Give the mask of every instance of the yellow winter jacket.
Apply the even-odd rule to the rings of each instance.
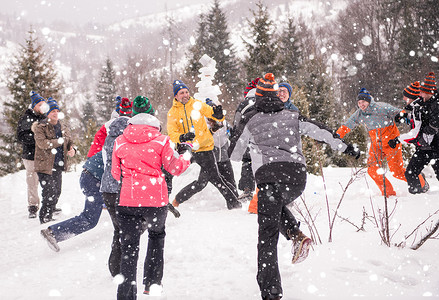
[[[168,111],[167,120],[167,132],[172,142],[176,143],[180,143],[179,136],[191,130],[192,126],[194,128],[195,138],[192,142],[195,145],[199,144],[199,149],[194,148],[194,152],[208,151],[213,150],[214,144],[214,140],[212,135],[207,126],[205,118],[211,118],[218,121],[222,121],[226,118],[218,119],[212,117],[213,112],[213,108],[205,103],[192,97],[191,96],[187,104],[183,104],[174,98],[172,108]]]

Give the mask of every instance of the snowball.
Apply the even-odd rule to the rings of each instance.
[[[196,44],[196,40],[192,35],[189,40],[191,45],[194,46]]]
[[[361,61],[363,58],[363,54],[359,53],[358,52],[355,56],[358,61]]]
[[[316,293],[318,291],[317,287],[311,284],[307,287],[308,294],[309,293],[313,294]]]
[[[192,110],[191,114],[191,118],[194,120],[196,120],[200,119],[201,115],[200,111],[198,110],[194,110],[196,109]]]
[[[73,93],[73,89],[71,87],[67,87],[65,90],[65,94],[72,94]]]
[[[368,46],[370,46],[372,43],[372,38],[369,36],[364,36],[362,39],[362,41],[363,45]]]
[[[123,283],[124,281],[124,276],[120,274],[116,275],[113,279],[113,283],[117,285],[119,285]]]
[[[355,66],[349,66],[347,69],[347,71],[348,75],[353,76],[357,74],[358,70]]]
[[[50,34],[51,30],[49,28],[45,27],[41,29],[42,34],[46,36]]]

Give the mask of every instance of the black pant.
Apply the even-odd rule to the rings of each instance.
[[[217,162],[217,164],[220,175],[225,182],[228,186],[230,190],[234,192],[237,198],[239,196],[237,191],[236,182],[235,183],[233,168],[230,160],[226,160],[221,162]]]
[[[120,228],[117,220],[116,213],[116,207],[118,206],[119,198],[119,193],[108,193],[104,192],[102,194],[106,208],[110,215],[111,220],[114,228],[112,245],[111,246],[111,252],[109,258],[108,264],[110,272],[113,277],[120,273],[121,250],[120,237]]]
[[[241,175],[240,179],[238,183],[238,188],[241,190],[247,190],[251,192],[253,192],[255,188],[255,180],[254,175],[252,169],[252,163],[248,147],[246,151],[244,154],[242,161],[241,171]]]
[[[258,222],[259,226],[258,233],[258,268],[257,279],[260,289],[262,298],[273,296],[280,296],[282,293],[281,279],[278,265],[277,246],[280,232],[285,235],[288,229],[297,230],[299,225],[286,206],[299,196],[303,192],[306,182],[306,170],[297,174],[296,183],[292,184],[270,183],[258,184],[259,191],[258,194]]]
[[[432,159],[436,159],[436,162],[432,166],[436,175],[436,176],[439,181],[439,150],[423,150],[417,149],[411,159],[406,169],[405,175],[409,188],[408,188],[410,193],[418,193],[421,189],[421,185],[418,177],[419,175],[425,167]]]
[[[39,214],[40,222],[45,218],[51,219],[55,208],[60,196],[62,188],[62,174],[63,168],[57,167],[52,170],[52,174],[50,175],[43,173],[38,173],[39,182],[42,188],[42,205]]]
[[[116,208],[117,214],[117,218],[121,231],[121,242],[122,258],[120,266],[120,272],[124,277],[124,282],[119,285],[117,295],[117,300],[132,300],[136,299],[137,293],[137,285],[132,282],[136,282],[137,266],[140,238],[144,230],[142,228],[147,228],[148,232],[148,242],[146,256],[144,263],[144,268],[143,283],[147,291],[153,283],[160,285],[163,277],[164,261],[165,225],[167,214],[167,207],[129,207],[119,206]]]
[[[218,169],[213,151],[204,151],[202,152],[197,152],[193,153],[193,158],[197,164],[199,164],[201,168],[200,173],[198,179],[194,181],[182,189],[176,196],[176,200],[178,203],[182,203],[190,198],[197,193],[204,189],[209,182],[213,184],[220,192],[226,200],[227,206],[230,209],[234,207],[238,201],[237,198],[237,191],[230,188],[225,181],[220,175]]]

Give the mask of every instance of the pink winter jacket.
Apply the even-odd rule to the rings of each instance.
[[[122,135],[115,140],[112,157],[112,176],[119,181],[122,179],[122,184],[119,205],[133,207],[161,207],[168,204],[167,186],[161,168],[162,164],[168,172],[174,175],[180,175],[190,166],[190,158],[184,155],[180,155],[170,146],[170,138],[160,133],[160,123],[158,119],[148,114],[142,113],[135,116],[128,121],[129,125],[124,131]]]

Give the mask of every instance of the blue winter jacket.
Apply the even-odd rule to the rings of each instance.
[[[86,170],[91,174],[97,179],[101,181],[104,171],[104,165],[102,155],[102,151],[99,151],[99,152],[92,156],[93,157],[88,158],[83,167]]]

